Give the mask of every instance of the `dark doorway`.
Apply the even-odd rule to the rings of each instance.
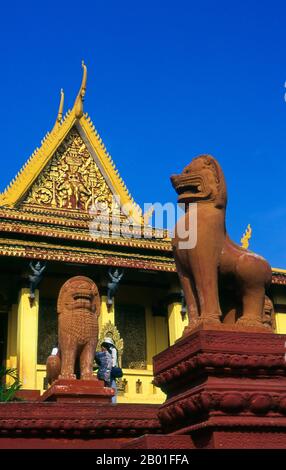
[[[0,367],[2,367],[6,365],[6,361],[7,341],[7,334],[8,318],[8,314],[6,313],[0,312]]]

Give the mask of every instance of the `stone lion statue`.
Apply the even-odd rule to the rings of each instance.
[[[275,324],[275,315],[274,306],[272,300],[266,295],[265,294],[264,310],[262,318],[262,322],[267,325],[273,330],[275,330],[276,325]]]
[[[76,379],[75,368],[76,359],[79,359],[80,369],[80,378],[87,380],[94,379],[93,370],[93,364],[98,336],[98,317],[100,313],[100,299],[98,289],[95,283],[89,278],[82,276],[76,276],[69,279],[61,288],[59,295],[57,304],[59,349],[57,356],[49,356],[47,363],[47,377],[50,384],[57,378],[64,379]]]
[[[226,323],[235,322],[237,326],[251,328],[256,327],[269,328],[263,320],[265,289],[270,283],[272,274],[270,265],[265,259],[243,248],[231,241],[226,231],[225,220],[227,197],[226,185],[222,170],[217,161],[211,155],[202,155],[192,160],[181,174],[172,176],[171,181],[178,195],[178,202],[184,204],[185,212],[181,219],[177,223],[172,243],[177,270],[184,293],[188,309],[189,323],[186,333],[200,324],[217,325],[226,319]],[[190,212],[192,208],[189,203],[197,203],[197,240],[194,248],[185,248],[184,237],[192,230]],[[226,309],[222,314],[219,296],[219,290],[222,298],[227,298],[232,301],[227,303]],[[235,308],[236,314],[232,317],[227,314]]]

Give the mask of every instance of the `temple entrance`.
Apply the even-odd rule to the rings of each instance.
[[[3,312],[0,312],[0,368],[5,366],[6,365],[6,361],[7,341],[7,336],[8,318],[8,314]]]

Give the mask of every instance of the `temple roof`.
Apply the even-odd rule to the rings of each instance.
[[[47,135],[0,197],[0,256],[9,256],[60,261],[69,260],[74,262],[90,264],[111,264],[149,269],[173,271],[174,265],[170,240],[166,231],[152,228],[147,221],[150,214],[142,215],[141,209],[134,201],[114,164],[90,118],[83,110],[83,103],[86,89],[87,69],[83,62],[83,73],[82,82],[72,109],[67,112],[63,119],[64,93],[61,89],[60,105],[54,127]],[[130,226],[132,226],[132,234],[130,237]]]
[[[272,284],[281,285],[286,285],[286,270],[284,269],[276,268],[272,268]]]
[[[82,82],[72,109],[68,111],[63,119],[64,94],[62,89],[59,108],[54,127],[47,135],[0,197],[0,256],[27,258],[90,264],[112,265],[159,271],[176,272],[171,243],[167,231],[153,228],[147,224],[149,214],[143,215],[139,206],[135,203],[105,147],[88,114],[83,112],[83,103],[86,90],[87,68],[83,62],[83,73]],[[272,284],[286,284],[286,271],[273,268]],[[132,237],[128,230],[132,223]],[[112,212],[113,219],[109,220]]]
[[[83,63],[83,80],[72,110],[68,111],[62,120],[64,94],[62,90],[59,110],[56,122],[51,132],[47,133],[40,146],[34,152],[7,188],[0,196],[0,206],[5,207],[20,208],[24,205],[40,210],[53,209],[65,209],[64,217],[73,216],[75,212],[87,212],[95,206],[98,207],[104,203],[111,209],[111,204],[118,204],[118,211],[122,215],[130,217],[133,222],[140,224],[142,217],[141,209],[134,201],[113,162],[92,122],[87,113],[83,114],[83,98],[85,93],[87,73],[86,67]],[[128,211],[122,214],[122,206],[126,206]]]

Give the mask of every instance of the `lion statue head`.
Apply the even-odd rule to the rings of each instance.
[[[80,313],[83,312],[88,312],[99,315],[100,309],[100,299],[98,289],[95,283],[90,279],[86,277],[82,276],[76,276],[65,282],[60,291],[58,299],[57,308],[58,314],[60,314],[67,311],[72,312],[72,311]]]
[[[227,196],[225,180],[221,168],[216,160],[211,155],[200,155],[192,160],[190,164],[185,167],[180,175],[172,175],[171,180],[172,184],[178,195],[178,203],[186,203],[213,202],[217,208],[226,208]]]

